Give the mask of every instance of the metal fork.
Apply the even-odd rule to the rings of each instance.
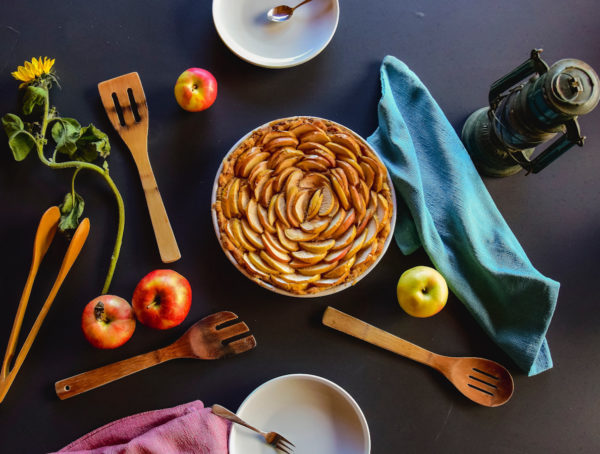
[[[293,448],[295,445],[281,435],[275,432],[264,432],[250,425],[240,418],[234,413],[220,405],[216,404],[211,407],[213,413],[250,429],[260,434],[268,444],[272,445],[277,449],[287,454],[293,454]]]

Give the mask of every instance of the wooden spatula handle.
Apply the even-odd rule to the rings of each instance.
[[[164,204],[162,200],[152,168],[148,159],[144,159],[136,158],[135,160],[140,176],[147,203],[150,216],[161,258],[164,263],[170,263],[179,260],[181,256]]]
[[[56,393],[61,400],[66,399],[96,388],[121,378],[163,362],[172,359],[172,355],[167,354],[166,349],[160,349],[111,364],[55,382],[55,389]]]
[[[435,367],[434,361],[437,355],[429,351],[356,318],[351,316],[329,306],[324,313],[322,321],[324,325],[345,333],[405,357],[430,366]]]

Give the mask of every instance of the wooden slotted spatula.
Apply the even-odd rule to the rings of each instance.
[[[170,263],[180,259],[181,255],[160,194],[157,185],[150,163],[148,153],[148,109],[144,92],[138,73],[134,72],[99,83],[98,88],[103,105],[112,124],[130,150],[139,172],[161,258],[164,263]]]
[[[495,407],[503,404],[509,400],[512,395],[514,387],[512,376],[504,367],[493,361],[481,358],[471,357],[451,357],[439,355],[429,351],[331,307],[327,307],[322,320],[324,325],[353,336],[380,347],[431,367],[443,374],[461,393],[476,403],[490,407]]]
[[[252,349],[257,345],[254,336],[250,335],[248,326],[243,321],[233,322],[239,317],[232,312],[222,311],[206,317],[192,325],[177,341],[163,348],[143,354],[61,380],[55,383],[55,390],[58,396],[62,400],[69,398],[166,361],[179,358],[194,358],[208,360],[223,358],[239,354]]]

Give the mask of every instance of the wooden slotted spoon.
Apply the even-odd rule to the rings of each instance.
[[[514,387],[512,376],[504,367],[493,361],[481,358],[471,357],[451,357],[439,355],[429,351],[331,307],[327,307],[322,320],[324,325],[353,336],[380,347],[431,367],[443,374],[461,393],[473,401],[484,406],[493,407],[499,406],[507,402],[512,395]]]
[[[148,156],[148,109],[144,92],[138,73],[134,72],[99,83],[98,88],[103,105],[112,124],[130,150],[139,172],[147,203],[153,228],[158,246],[161,259],[164,263],[170,263],[180,259],[181,255],[160,194]]]
[[[177,358],[193,358],[209,360],[217,359],[236,355],[252,349],[256,346],[256,339],[251,335],[237,339],[236,338],[245,334],[249,334],[249,329],[245,322],[239,321],[233,324],[227,323],[238,319],[238,315],[228,311],[222,311],[206,317],[192,325],[177,341],[163,348],[143,354],[61,380],[55,383],[55,390],[59,398],[63,400],[74,396],[158,364]]]

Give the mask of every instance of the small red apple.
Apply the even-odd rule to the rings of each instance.
[[[168,329],[179,325],[186,317],[190,309],[192,296],[190,284],[186,278],[172,270],[155,270],[146,275],[138,284],[134,291],[132,302],[136,316],[141,323],[155,329]]]
[[[192,112],[196,112],[204,110],[210,107],[215,101],[217,94],[217,82],[215,78],[209,71],[199,68],[189,68],[180,75],[176,82],[174,89],[175,98],[180,106],[185,110]]]
[[[124,299],[120,297],[112,295],[102,295],[89,302],[84,309],[82,316],[82,329],[86,338],[94,347],[104,349],[111,349],[119,347],[128,341],[134,333],[136,324],[133,310],[130,304]]]

